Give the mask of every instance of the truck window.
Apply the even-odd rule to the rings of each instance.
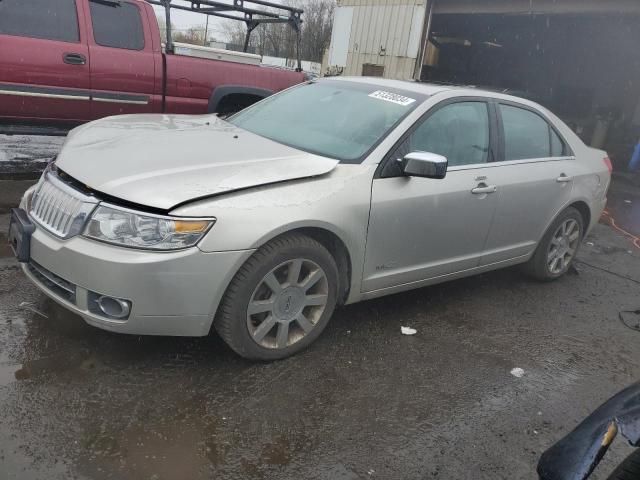
[[[142,50],[144,47],[144,33],[139,9],[134,5],[127,2],[122,2],[118,4],[102,3],[97,0],[90,0],[90,8],[95,42],[99,45],[109,47],[133,50]]]
[[[73,42],[79,42],[79,31],[75,0],[0,0],[0,34]]]

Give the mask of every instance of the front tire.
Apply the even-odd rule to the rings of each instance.
[[[525,271],[534,278],[541,281],[552,281],[564,275],[569,269],[574,259],[584,234],[584,223],[580,212],[572,207],[568,207],[558,216],[546,231],[533,256],[525,265]]]
[[[287,234],[273,240],[256,251],[234,276],[223,298],[214,321],[214,328],[225,341],[236,353],[248,359],[266,361],[285,358],[305,348],[319,336],[331,317],[335,308],[337,296],[338,273],[335,261],[327,249],[314,239],[301,234]]]

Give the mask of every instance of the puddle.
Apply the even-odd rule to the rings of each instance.
[[[125,478],[191,479],[210,478],[227,478],[226,474],[241,471],[244,478],[253,477],[270,478],[268,472],[290,465],[305,452],[311,452],[317,445],[317,440],[302,427],[295,429],[282,429],[274,425],[266,425],[259,422],[250,422],[252,429],[243,423],[227,422],[203,414],[205,398],[196,398],[197,406],[178,400],[174,406],[179,415],[151,415],[142,422],[121,424],[121,428],[113,428],[112,421],[107,426],[99,420],[85,427],[79,441],[85,452],[85,458],[91,460],[78,469],[89,477],[93,477],[96,471],[119,471],[127,474]]]
[[[19,381],[43,377],[52,374],[80,369],[89,370],[95,366],[95,360],[91,357],[89,348],[84,348],[79,345],[69,347],[64,338],[52,331],[51,318],[56,312],[51,301],[47,299],[43,301],[28,302],[13,298],[17,304],[0,309],[0,387]]]
[[[18,380],[16,374],[21,369],[20,365],[9,363],[0,363],[0,387],[8,385]]]
[[[4,233],[0,233],[0,258],[6,258],[13,257],[14,255],[12,250],[10,246],[8,245],[6,236]]]
[[[16,372],[16,378],[21,380],[47,374],[60,372],[81,366],[89,359],[89,351],[77,352],[66,354],[57,355],[26,361],[18,372]]]
[[[17,381],[25,380],[49,374],[62,372],[76,368],[81,368],[86,370],[94,368],[95,364],[94,360],[90,358],[89,351],[77,352],[67,355],[57,355],[30,360],[21,365],[10,362],[0,363],[0,386],[4,386]]]

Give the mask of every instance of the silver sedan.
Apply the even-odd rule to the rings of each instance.
[[[605,152],[587,147],[561,120],[544,108],[526,100],[486,91],[366,78],[315,80],[270,97],[224,121],[214,116],[146,115],[110,117],[73,129],[56,161],[50,165],[37,185],[26,192],[20,208],[13,211],[9,236],[26,275],[51,298],[83,317],[89,324],[115,332],[135,334],[205,336],[214,328],[236,353],[251,359],[270,360],[286,357],[306,347],[319,336],[338,306],[518,264],[538,280],[553,280],[566,273],[584,236],[597,221],[605,205],[611,165]]]

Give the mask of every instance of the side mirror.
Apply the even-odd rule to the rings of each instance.
[[[447,158],[441,155],[427,152],[411,152],[404,157],[402,161],[402,169],[405,176],[411,176],[438,179],[443,179],[446,175],[448,164]]]

